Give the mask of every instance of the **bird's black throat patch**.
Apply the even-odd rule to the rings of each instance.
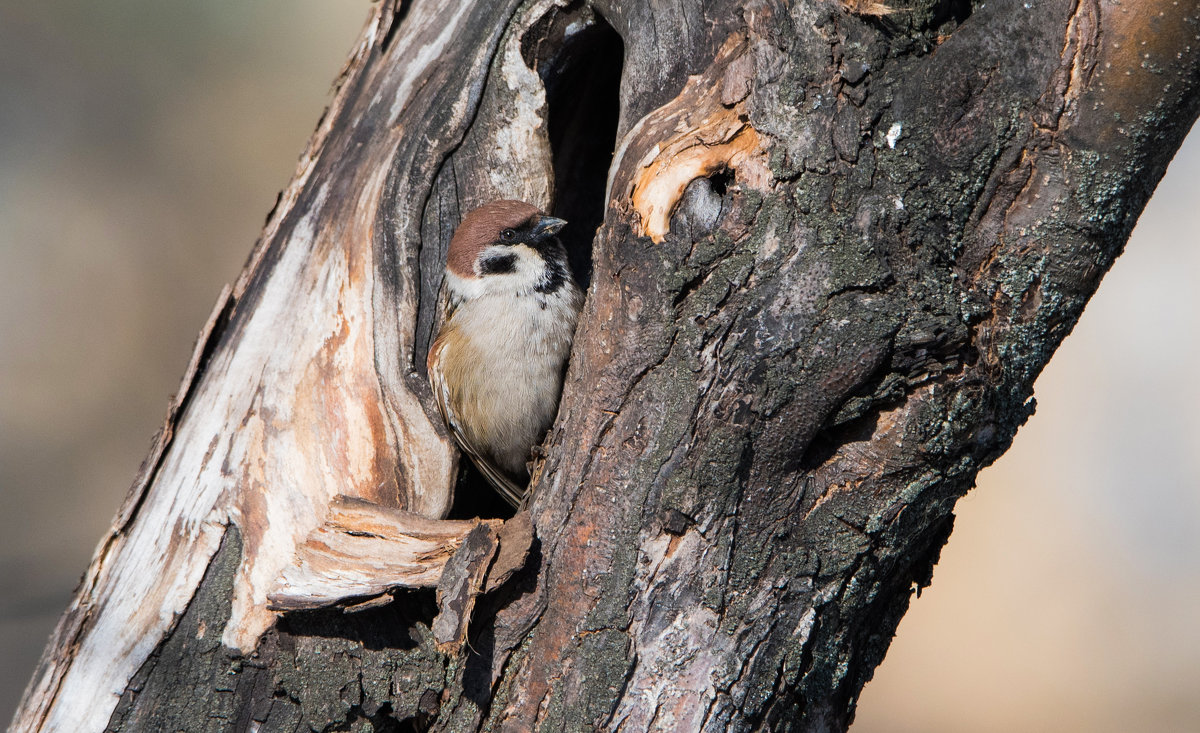
[[[566,256],[561,245],[555,242],[553,248],[549,252],[542,248],[538,250],[545,264],[544,272],[542,277],[535,287],[535,291],[541,294],[550,294],[559,290],[570,276],[566,261]]]

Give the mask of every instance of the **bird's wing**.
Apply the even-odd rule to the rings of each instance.
[[[430,384],[438,407],[455,441],[503,498],[514,507],[518,507],[525,496],[525,487],[519,486],[503,471],[488,460],[469,440],[454,412],[448,386],[443,377],[441,366],[442,351],[446,343],[441,339],[437,339],[430,350],[427,362],[427,368]]]

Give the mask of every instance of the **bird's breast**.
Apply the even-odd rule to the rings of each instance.
[[[562,386],[563,369],[569,355],[581,296],[577,290],[543,297],[528,296],[475,298],[459,305],[443,328],[439,341],[439,366],[448,390],[449,405],[471,443],[488,447],[494,458],[509,470],[519,470],[528,458],[530,448],[539,441],[554,418]]]

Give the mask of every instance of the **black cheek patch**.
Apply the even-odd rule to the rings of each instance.
[[[515,271],[517,256],[513,254],[501,254],[488,257],[480,261],[479,266],[480,275],[501,274],[507,274]]]

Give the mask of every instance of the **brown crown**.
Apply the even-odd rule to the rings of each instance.
[[[480,252],[489,246],[500,241],[500,232],[507,228],[517,228],[542,215],[539,209],[525,202],[514,200],[496,200],[483,205],[473,210],[466,215],[456,230],[451,241],[447,257],[447,269],[461,277],[475,277],[474,264]]]

